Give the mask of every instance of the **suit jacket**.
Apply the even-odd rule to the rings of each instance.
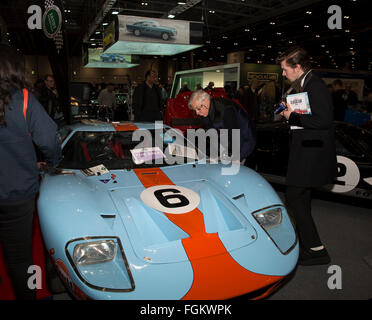
[[[160,89],[156,84],[153,84],[153,87],[156,92],[157,101],[153,101],[153,107],[149,110],[144,110],[148,97],[147,93],[149,88],[145,82],[143,82],[137,86],[134,91],[132,101],[134,116],[135,121],[150,121],[161,120],[162,102],[162,97]]]
[[[308,187],[317,187],[332,183],[337,173],[335,143],[333,124],[333,108],[332,99],[324,82],[311,72],[305,78],[303,87],[303,91],[308,93],[309,101],[311,110],[311,114],[300,114],[292,112],[288,120],[289,125],[301,126],[305,129],[299,129],[291,130],[290,139],[290,150],[286,182],[289,185]]]

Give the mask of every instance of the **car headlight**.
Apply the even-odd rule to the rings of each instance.
[[[264,211],[260,211],[254,214],[254,216],[258,223],[266,230],[268,230],[277,226],[281,224],[282,220],[282,212],[281,208],[277,207],[278,208],[274,208]]]
[[[113,260],[116,254],[116,243],[112,240],[101,240],[103,241],[98,241],[85,243],[81,243],[76,245],[73,252],[73,260],[76,265],[87,265],[101,263]]]
[[[258,210],[252,213],[252,215],[268,236],[271,241],[275,244],[282,254],[287,254],[292,251],[295,246],[297,242],[297,237],[291,221],[288,215],[284,206],[280,205],[275,205],[269,207]]]

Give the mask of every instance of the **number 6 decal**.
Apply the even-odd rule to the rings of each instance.
[[[148,188],[143,191],[140,196],[141,200],[147,205],[152,208],[166,213],[177,214],[183,214],[191,211],[196,208],[199,204],[200,198],[198,194],[192,190],[180,186],[172,185],[160,185]]]
[[[173,188],[170,188],[166,189],[162,189],[154,191],[155,196],[164,207],[171,208],[185,207],[190,203],[189,200],[183,195],[179,193],[182,192],[178,190]],[[165,195],[163,194],[169,193],[170,192],[173,194]]]

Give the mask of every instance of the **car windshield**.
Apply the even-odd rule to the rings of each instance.
[[[175,130],[158,130],[115,131],[111,132],[99,131],[76,131],[67,142],[62,151],[63,158],[59,165],[60,168],[71,169],[87,169],[98,165],[103,164],[109,169],[128,169],[152,167],[158,167],[191,162],[202,159],[204,157],[202,153],[184,139],[184,137]]]

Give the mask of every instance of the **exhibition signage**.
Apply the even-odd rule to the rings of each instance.
[[[89,48],[89,50],[86,45],[83,48],[83,53],[82,55],[84,68],[131,68],[139,65],[139,56],[130,55],[121,53],[104,53],[102,48]]]
[[[62,17],[60,9],[57,6],[53,5],[51,6],[46,8],[46,9],[43,16],[43,30],[45,35],[49,38],[54,38],[61,29],[62,23]]]
[[[172,55],[191,50],[202,46],[203,37],[203,24],[200,22],[194,22],[179,20],[162,19],[136,16],[118,15],[113,23],[109,25],[105,31],[103,41],[105,53],[109,53],[122,52],[127,54],[150,55]]]
[[[62,49],[63,45],[62,22],[63,20],[61,11],[58,6],[54,5],[54,0],[45,0],[44,3],[45,7],[45,11],[42,16],[42,8],[38,5],[32,5],[28,7],[27,13],[32,15],[28,18],[27,25],[30,30],[39,29],[43,29],[45,36],[50,39],[54,40],[58,54],[61,49]]]

